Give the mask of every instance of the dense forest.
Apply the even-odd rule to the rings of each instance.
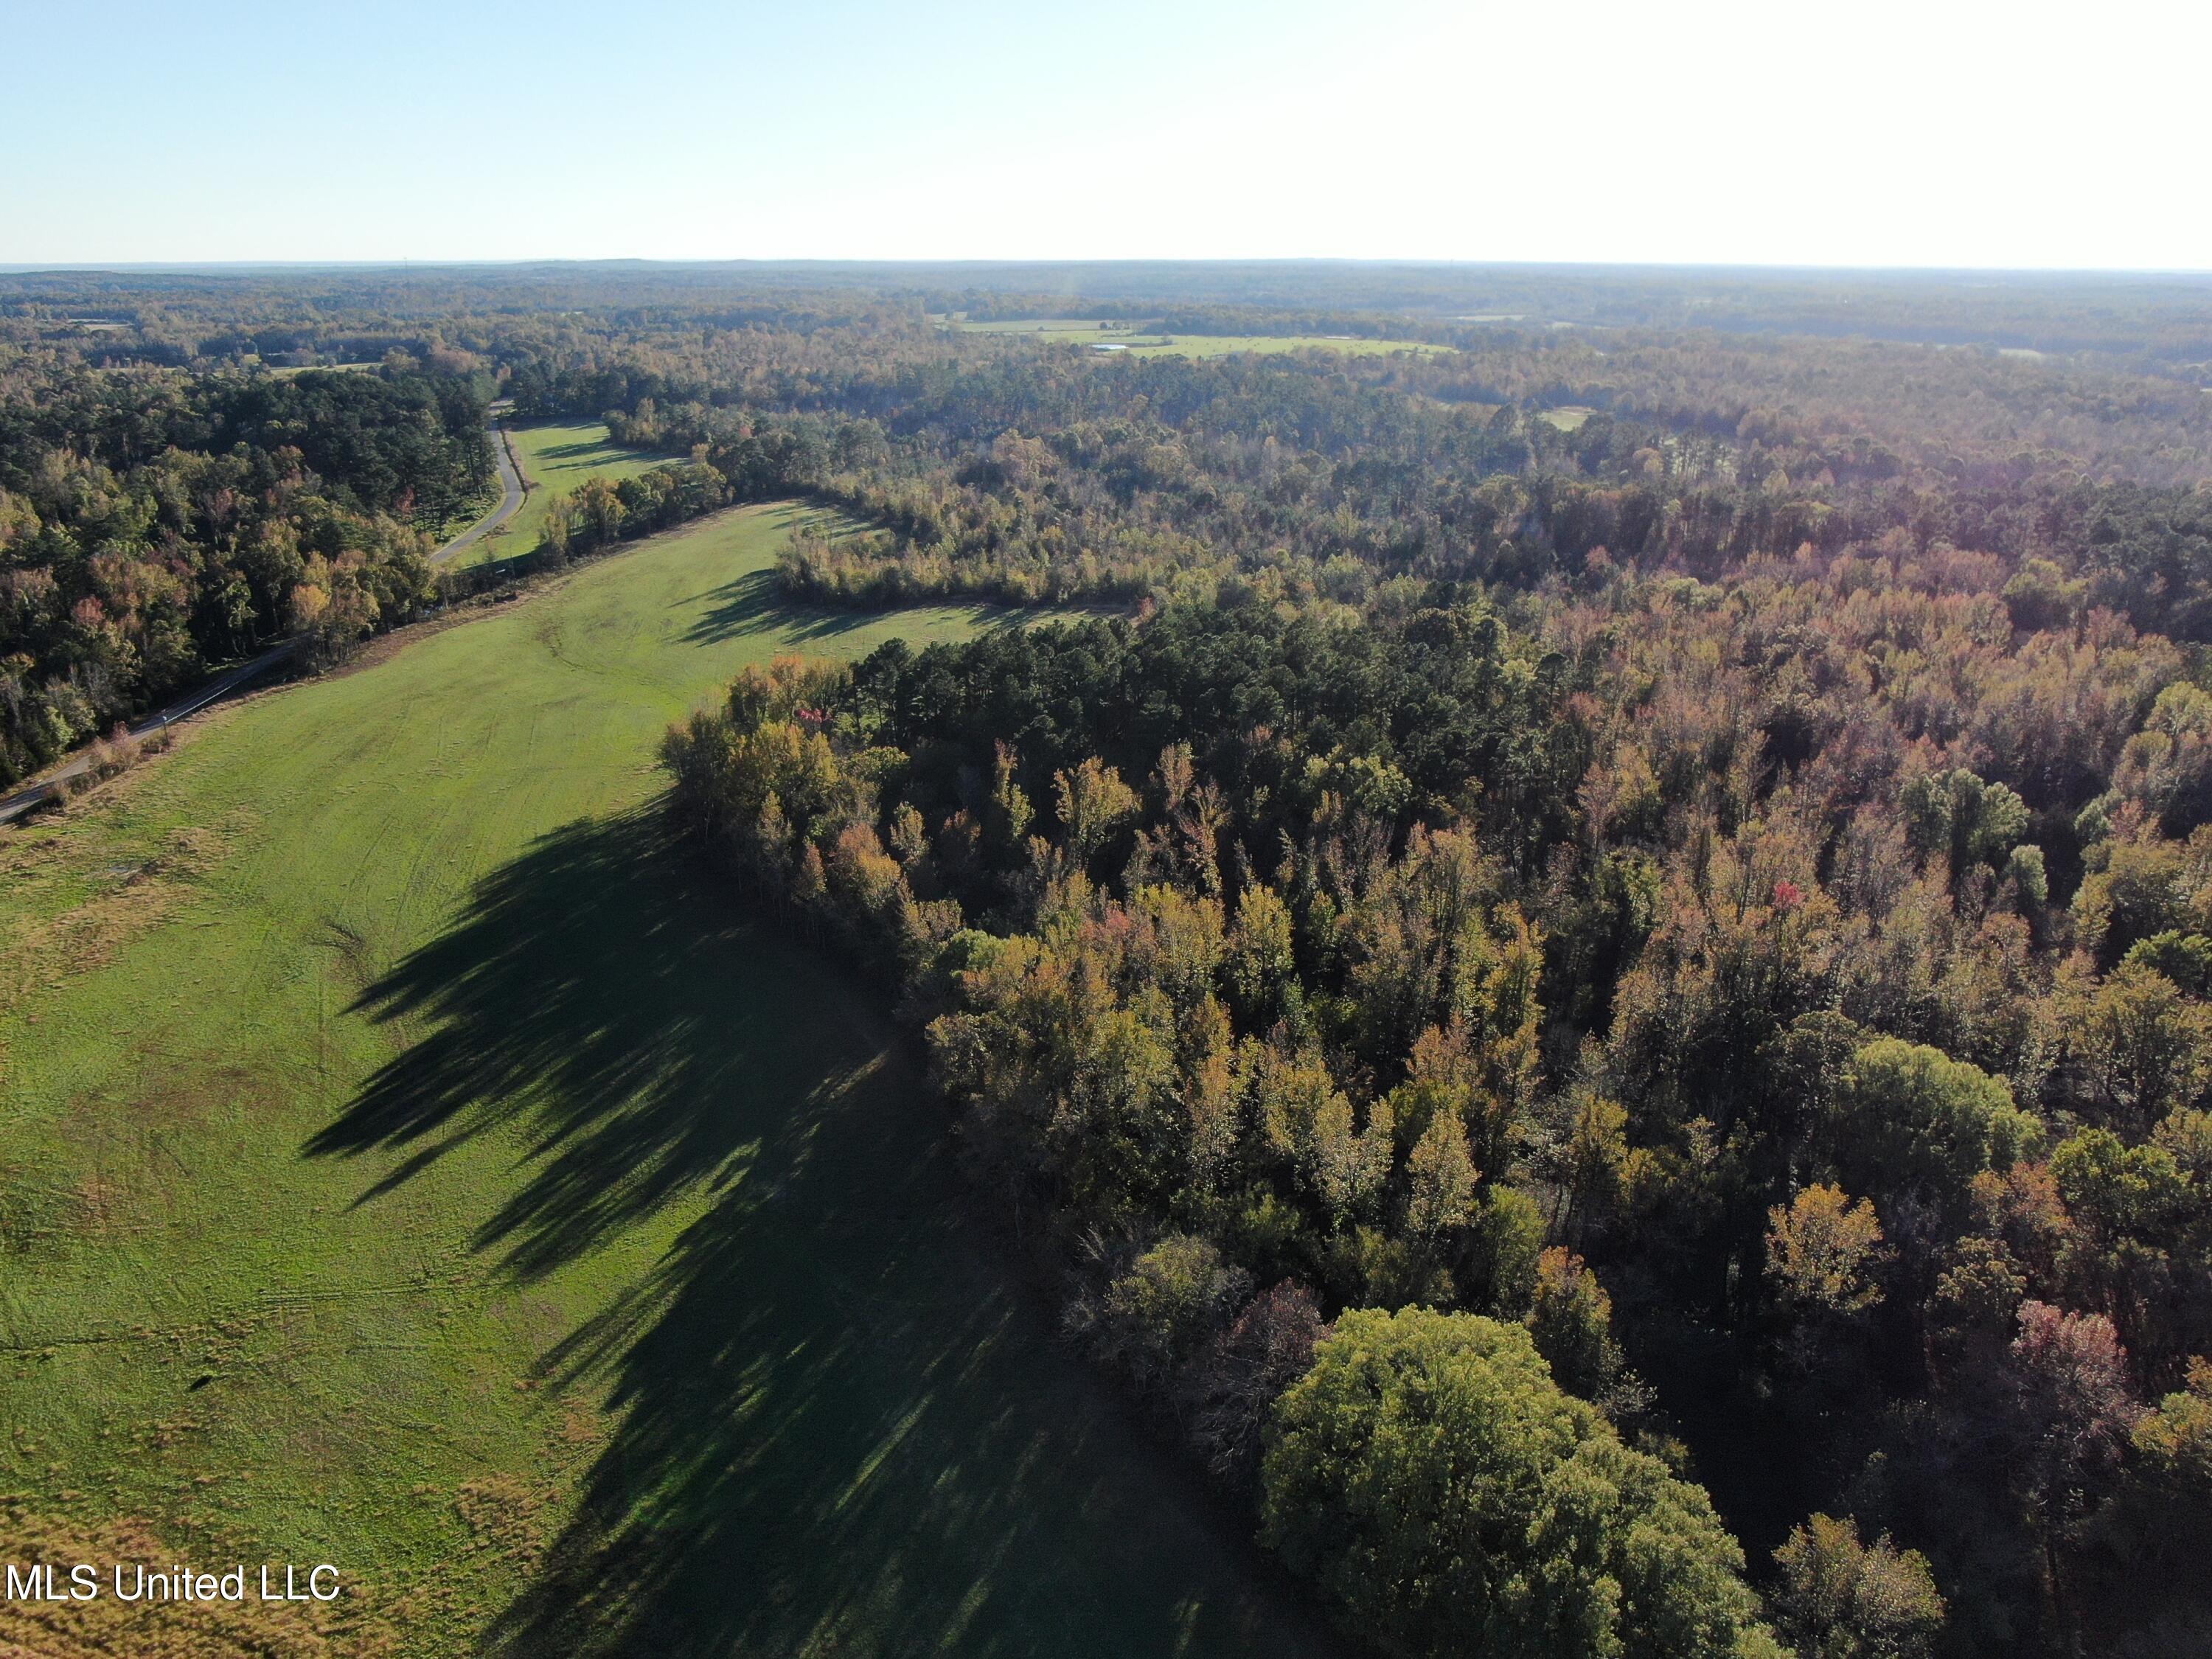
[[[1917,568],[1876,592],[1799,568],[1717,589],[1675,579],[1553,608],[1442,594],[1359,619],[1190,605],[920,653],[888,647],[846,676],[802,665],[748,679],[669,746],[682,805],[752,886],[898,984],[962,1116],[968,1152],[1064,1267],[1070,1327],[1161,1404],[1333,1580],[1364,1528],[1407,1523],[1398,1482],[1450,1485],[1452,1464],[1374,1469],[1373,1511],[1330,1509],[1376,1425],[1327,1425],[1322,1468],[1295,1467],[1261,1420],[1329,1317],[1413,1306],[1523,1326],[1557,1382],[1601,1413],[1616,1504],[1649,1486],[1702,1573],[1687,1589],[1707,1613],[1727,1559],[1674,1478],[1698,1470],[1763,1534],[1810,1510],[1785,1546],[1808,1578],[1875,1599],[1866,1644],[1899,1595],[1964,1651],[2008,1652],[2148,1625],[2178,1653],[2203,1632],[2187,1574],[2142,1580],[2144,1556],[2202,1539],[2212,1341],[2211,1018],[2203,1004],[2202,782],[2179,758],[2212,710],[2170,647],[2117,623],[2031,635],[1990,590],[1950,591]],[[1342,1593],[1365,1623],[1429,1577],[1417,1538],[1361,1544],[1380,1553]],[[1723,1645],[1652,1646],[1657,1607],[1621,1614],[1629,1651],[1729,1651]],[[1436,1614],[1438,1631],[1506,1617],[1473,1588]],[[1409,1626],[1406,1650],[1460,1650]],[[2089,872],[2062,903],[2051,870]]]
[[[403,353],[372,373],[247,374],[231,369],[96,368],[56,353],[0,356],[0,785],[21,777],[197,679],[209,663],[241,656],[279,636],[300,632],[333,649],[415,614],[429,598],[430,532],[491,488],[493,461],[484,424],[490,378],[462,364],[426,368]]]
[[[698,445],[741,490],[807,490],[860,527],[793,539],[786,583],[815,602],[885,604],[938,593],[1129,603],[1131,615],[750,678],[668,744],[678,808],[762,898],[877,971],[925,1036],[980,1181],[1058,1282],[1067,1325],[1253,1506],[1262,1538],[1395,1652],[2197,1652],[2212,1631],[2191,1561],[2212,1523],[2212,1115],[2202,746],[2212,700],[2197,679],[2212,520],[2200,390],[2095,368],[1862,342],[1519,339],[1431,358],[1112,362],[990,346],[956,368],[849,370],[818,339],[777,362],[728,365],[747,395],[722,404],[661,377],[629,402],[640,425]]]
[[[0,584],[18,769],[209,657],[328,617],[396,617],[427,592],[416,519],[474,487],[484,399],[512,396],[519,418],[604,419],[617,442],[689,459],[556,503],[544,554],[557,560],[739,501],[803,496],[822,507],[781,560],[787,600],[848,609],[956,596],[1054,607],[967,644],[755,671],[665,740],[671,810],[749,903],[866,968],[925,1045],[976,1187],[1089,1352],[1358,1636],[1399,1656],[2195,1656],[2212,1638],[2212,287],[2187,283],[1364,270],[850,268],[814,276],[768,269],[0,280]],[[1132,357],[958,323],[1059,313],[1223,333],[1419,338],[1436,353]],[[275,374],[362,354],[374,372]]]

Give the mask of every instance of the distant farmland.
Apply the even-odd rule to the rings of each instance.
[[[1455,348],[1421,342],[1346,337],[1298,336],[1223,336],[1184,334],[1181,335],[1131,335],[1100,349],[1117,349],[1139,356],[1176,356],[1192,357],[1211,357],[1238,353],[1273,355],[1307,350],[1320,350],[1356,356],[1376,356],[1406,351],[1425,355],[1450,355]]]
[[[1341,336],[1304,335],[1287,336],[1163,334],[1141,325],[1110,320],[1076,319],[1021,319],[951,323],[940,318],[940,325],[968,332],[1033,336],[1050,343],[1088,345],[1103,352],[1124,352],[1140,356],[1174,356],[1207,357],[1238,353],[1279,354],[1314,349],[1364,357],[1407,351],[1425,354],[1450,354],[1455,348],[1423,342]]]

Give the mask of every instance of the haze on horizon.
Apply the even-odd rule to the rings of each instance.
[[[1017,260],[1285,258],[1882,267],[2212,270],[2212,221],[2190,210],[2203,143],[2191,83],[2212,45],[2212,15],[2130,0],[2100,8],[1871,0],[1847,17],[1717,0],[1669,9],[1605,0],[1573,10],[1404,0],[1360,6],[1142,0],[1084,18],[986,0],[919,8],[842,0],[807,9],[647,0],[617,12],[551,0],[528,13],[394,0],[334,9],[251,1],[210,9],[95,0],[79,8],[17,8],[8,26],[18,62],[49,70],[13,79],[9,167],[0,177],[0,264],[436,261],[555,258]]]

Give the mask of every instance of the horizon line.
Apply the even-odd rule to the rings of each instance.
[[[2212,279],[2212,267],[1870,264],[1863,264],[1795,262],[1444,258],[1393,256],[1271,255],[1208,257],[1158,256],[940,258],[562,256],[494,258],[283,258],[0,261],[0,276],[165,272],[520,270],[563,267],[629,267],[676,269],[968,270],[1173,266],[1364,266],[1379,269],[1542,272],[1899,276]]]

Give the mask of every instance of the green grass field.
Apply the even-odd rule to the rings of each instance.
[[[572,491],[593,476],[617,480],[638,475],[677,458],[614,446],[602,422],[536,424],[509,428],[514,455],[527,487],[524,504],[505,527],[453,556],[455,567],[528,552],[535,547],[554,495]]]
[[[795,508],[734,511],[578,570],[556,585],[356,668],[230,708],[167,755],[0,845],[0,1559],[130,1534],[198,1560],[334,1562],[354,1590],[322,1631],[331,1654],[1291,1655],[1316,1650],[1304,1616],[1170,1460],[1149,1449],[1006,1278],[948,1171],[941,1118],[868,995],[817,956],[759,927],[659,829],[651,748],[666,722],[712,699],[739,665],[789,648],[851,655],[895,635],[927,641],[1021,620],[975,607],[860,617],[779,608],[769,572]],[[100,1652],[245,1653],[171,1616],[133,1613],[145,1626]],[[39,1613],[0,1602],[0,1648],[30,1640]]]

